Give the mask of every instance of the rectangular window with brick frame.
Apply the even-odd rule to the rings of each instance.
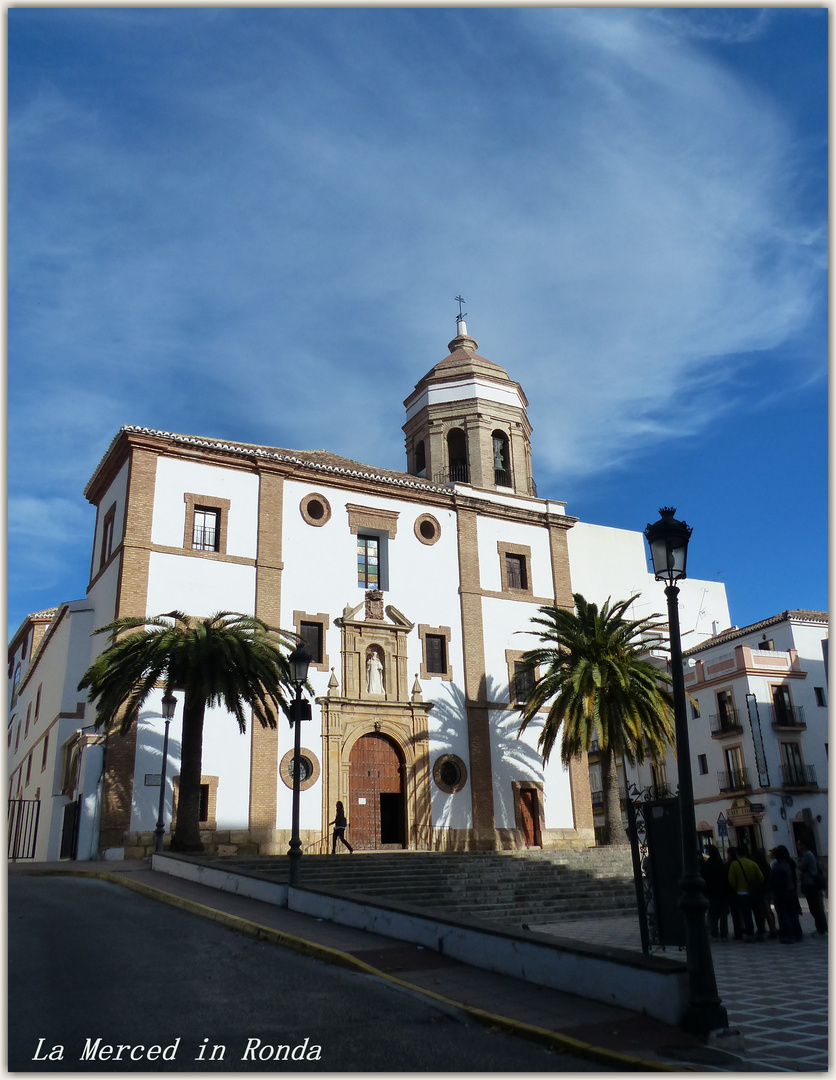
[[[103,568],[110,558],[113,548],[113,544],[115,520],[116,504],[114,503],[108,510],[103,519],[99,569]]]
[[[323,653],[323,628],[321,623],[317,622],[302,622],[300,628],[300,635],[311,657],[312,662],[316,664],[321,664]]]
[[[424,624],[418,624],[419,637],[422,645],[422,662],[420,668],[420,679],[440,678],[449,682],[453,677],[452,667],[450,661],[451,628],[445,626],[435,627]]]
[[[519,555],[506,554],[505,558],[507,581],[508,587],[521,590],[527,588],[527,570],[524,556]]]
[[[220,516],[219,511],[204,507],[196,507],[194,515],[192,547],[197,550],[217,552],[220,538]]]
[[[304,642],[312,658],[312,667],[325,672],[329,670],[329,658],[326,651],[326,633],[330,625],[330,618],[328,614],[294,610],[293,615],[294,629],[299,638]]]
[[[500,564],[501,588],[502,592],[510,597],[522,599],[533,598],[533,593],[531,575],[531,548],[526,545],[512,544],[498,541],[497,548]]]
[[[536,681],[534,671],[524,663],[520,661],[514,661],[514,668],[513,692],[515,704],[524,704],[529,694],[534,687]]]
[[[427,671],[433,674],[445,674],[447,669],[446,644],[446,639],[443,635],[428,634],[425,639],[426,655],[426,665]]]
[[[184,499],[186,506],[184,541],[184,548],[194,552],[208,555],[227,554],[227,537],[230,500],[200,494],[184,493]]]
[[[508,676],[509,698],[511,705],[520,706],[525,702],[528,694],[540,677],[539,667],[529,669],[524,659],[524,652],[519,650],[506,650],[505,654]]]

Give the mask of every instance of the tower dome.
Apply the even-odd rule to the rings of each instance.
[[[477,353],[478,343],[468,334],[464,316],[457,316],[457,335],[448,345],[449,353],[420,380],[404,403],[406,414],[405,432],[408,471],[438,483],[467,484],[473,487],[530,495],[536,494],[531,474],[530,440],[531,428],[526,411],[528,401],[521,387],[497,364]]]

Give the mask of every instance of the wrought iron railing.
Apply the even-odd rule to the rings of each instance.
[[[734,769],[718,773],[719,791],[724,792],[743,790],[750,788],[749,771],[746,767],[739,769]]]
[[[34,859],[37,839],[41,800],[33,800],[11,799],[8,805],[8,859],[13,861]]]
[[[330,847],[332,838],[330,833],[326,833],[316,840],[308,844],[303,847],[303,853],[306,855],[328,854],[331,849]]]
[[[742,724],[737,708],[732,708],[721,714],[710,715],[709,720],[711,731],[712,738],[722,737],[726,735],[739,734],[742,730]]]
[[[193,549],[207,551],[216,551],[216,529],[213,527],[205,527],[195,526],[193,534]]]
[[[795,764],[795,765],[781,765],[782,786],[786,787],[818,787],[815,766]]]
[[[496,486],[507,487],[513,487],[513,484],[510,470],[505,469],[495,468],[494,473],[495,482]]]
[[[470,483],[470,475],[469,464],[466,462],[454,462],[447,467],[434,474],[434,482],[439,484]]]
[[[807,725],[804,716],[803,706],[776,705],[772,707],[772,727],[776,729],[805,729]]]

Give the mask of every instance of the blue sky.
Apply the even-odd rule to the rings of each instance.
[[[542,496],[565,500],[568,512],[590,522],[640,530],[669,504],[693,526],[689,573],[726,582],[733,622],[742,625],[791,607],[827,607],[827,9],[472,8],[454,9],[13,8],[8,11],[8,183],[9,629],[31,612],[85,594],[94,514],[81,491],[115,433],[125,423],[294,448],[324,448],[380,467],[405,468],[402,402],[422,375],[446,354],[461,293],[480,352],[505,367],[529,396],[535,476]]]

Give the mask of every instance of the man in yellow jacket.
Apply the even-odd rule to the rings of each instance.
[[[754,904],[763,887],[763,875],[756,863],[746,856],[742,849],[733,848],[729,848],[729,863],[728,876],[729,884],[735,895],[744,941],[755,941],[755,930],[753,918]]]

